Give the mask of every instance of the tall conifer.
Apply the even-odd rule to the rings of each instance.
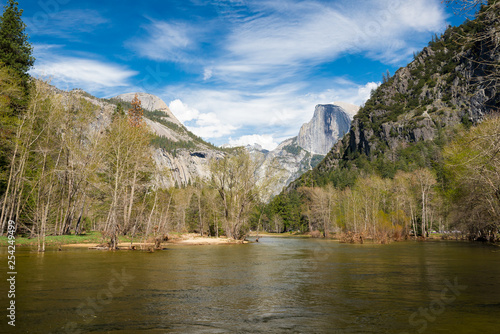
[[[34,64],[35,59],[32,55],[32,47],[28,40],[29,38],[25,31],[26,26],[21,17],[23,10],[18,8],[18,2],[13,0],[9,0],[6,6],[5,4],[3,14],[0,18],[0,61],[17,72],[23,81],[28,81],[28,71]]]
[[[130,108],[128,112],[128,116],[129,122],[132,126],[137,127],[141,126],[142,124],[143,108],[142,110],[141,102],[138,98],[137,94],[135,94],[135,96],[131,103],[132,104],[132,108]]]

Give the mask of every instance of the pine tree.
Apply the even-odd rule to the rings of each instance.
[[[130,125],[134,127],[139,127],[142,125],[143,109],[142,110],[141,102],[138,98],[137,94],[135,94],[135,96],[131,103],[133,107],[129,109],[128,113],[128,117]]]
[[[125,112],[122,104],[120,103],[118,103],[113,114],[113,119],[117,117],[123,117],[125,116]]]
[[[25,31],[26,26],[21,17],[23,10],[18,8],[18,1],[10,0],[4,7],[4,12],[0,19],[0,61],[17,72],[17,73],[24,82],[26,84],[29,78],[28,71],[34,64],[35,59],[32,55],[32,47],[28,40],[29,38]]]
[[[19,119],[14,113],[11,107],[12,100],[19,100],[23,94],[23,90],[20,81],[10,68],[0,65],[0,196],[3,194],[6,188],[9,172],[11,159],[14,151],[14,145],[16,133],[16,129],[19,123]]]

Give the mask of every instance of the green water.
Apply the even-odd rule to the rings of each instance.
[[[16,254],[16,330],[7,325],[5,310],[0,330],[6,333],[500,333],[500,248],[460,242],[408,242],[385,245],[347,245],[325,240],[278,238],[261,238],[260,242],[243,245],[191,246],[175,246],[160,252],[150,253],[123,251],[113,252],[79,249],[50,250],[42,255],[18,248]],[[4,310],[8,307],[7,286],[3,283],[0,301]],[[0,259],[5,277],[7,270],[7,249],[2,247]]]

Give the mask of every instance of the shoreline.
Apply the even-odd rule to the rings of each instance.
[[[248,243],[248,241],[223,238],[199,237],[190,239],[175,239],[164,242],[162,242],[160,246],[163,248],[168,246],[195,245],[218,245],[227,244],[225,245],[234,244],[244,244]],[[117,246],[119,250],[130,250],[130,246],[135,246],[135,250],[147,250],[155,247],[155,244],[150,242],[143,243],[141,242],[120,242]],[[101,250],[108,249],[108,248],[102,244],[96,243],[77,243],[73,244],[64,244],[60,247],[73,248],[103,249]]]
[[[198,235],[188,234],[182,234],[161,243],[159,249],[155,249],[155,243],[150,241],[144,242],[136,241],[138,242],[119,242],[117,246],[119,250],[131,250],[131,247],[134,247],[134,250],[160,250],[166,247],[170,246],[193,245],[221,245],[244,244],[249,243],[249,241],[243,240],[236,240],[223,237],[216,238],[214,237],[202,237]],[[84,248],[102,250],[109,249],[102,243],[97,243],[80,243],[64,244],[60,247],[73,248]]]
[[[169,235],[169,240],[161,242],[158,249],[152,238],[147,239],[144,243],[142,238],[138,237],[132,243],[126,239],[118,242],[118,249],[123,250],[138,250],[148,251],[159,250],[167,247],[178,246],[209,245],[229,245],[244,244],[258,242],[258,240],[238,240],[230,239],[224,236],[216,238],[216,237],[201,236],[198,234],[192,233],[176,234]],[[52,240],[46,243],[46,248],[57,248],[61,250],[64,248],[83,248],[101,250],[108,250],[106,239],[104,241],[99,237],[87,238],[83,235],[78,237],[82,237],[82,240],[69,239],[63,239],[68,236],[61,236],[61,240]],[[301,234],[260,232],[251,231],[246,237],[254,239],[267,237],[268,238],[313,238],[309,233]],[[16,243],[16,247],[29,248],[37,247],[37,242],[33,240],[32,242],[26,242],[30,238],[19,237]],[[317,238],[323,240],[327,240],[349,244],[387,244],[377,242],[369,238],[365,239],[363,243],[356,243],[342,241],[337,237],[331,238]],[[430,237],[424,241],[441,241],[440,237]],[[406,240],[393,241],[386,243],[389,244],[395,242],[414,241],[410,239]],[[0,241],[0,247],[7,247],[7,245]],[[50,238],[58,238],[59,236],[55,237]]]
[[[286,237],[295,238],[311,238],[311,235],[306,233],[304,234],[293,234],[286,232],[280,233],[262,232],[256,233],[258,232],[250,232],[247,237],[265,237],[269,237],[288,238]]]

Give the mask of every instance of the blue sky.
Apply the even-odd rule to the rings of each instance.
[[[460,20],[439,0],[337,0],[333,1],[263,0],[233,0],[103,1],[49,0],[19,1],[37,62],[31,74],[48,79],[60,89],[81,88],[99,97],[110,97],[129,92],[143,91],[157,95],[166,102],[177,117],[194,133],[217,145],[228,143],[235,145],[257,142],[270,150],[281,141],[297,134],[301,125],[312,117],[315,105],[340,101],[361,105],[382,79],[382,74],[388,70],[392,73],[412,60],[413,53],[423,48],[435,33],[442,33],[448,24],[456,25]]]

